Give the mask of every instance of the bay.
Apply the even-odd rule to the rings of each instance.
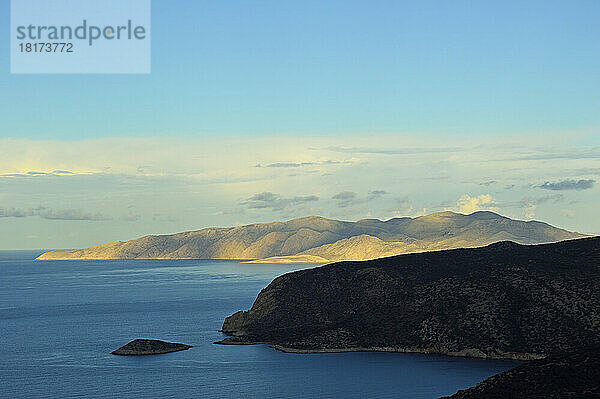
[[[33,261],[43,251],[0,251],[0,341],[4,345],[0,361],[0,396],[14,398],[182,398],[196,397],[217,398],[436,398],[474,385],[487,377],[515,366],[519,362],[457,358],[429,355],[384,353],[290,354],[279,352],[265,345],[243,346],[225,346],[212,344],[224,337],[219,331],[225,317],[239,310],[249,308],[259,292],[276,276],[308,266],[299,265],[249,264],[235,261],[193,260]],[[195,345],[191,350],[162,355],[142,357],[119,357],[108,353],[135,338],[150,338]]]

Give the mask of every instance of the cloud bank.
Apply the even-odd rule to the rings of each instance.
[[[281,195],[270,192],[263,192],[261,193],[257,193],[241,202],[242,205],[250,209],[269,209],[277,211],[290,207],[301,205],[306,203],[318,201],[320,198],[314,195],[290,197],[286,198]]]
[[[31,208],[26,210],[20,209],[0,207],[0,218],[16,217],[17,218],[30,217],[37,216],[42,219],[53,220],[91,221],[105,221],[112,220],[112,217],[106,216],[99,212],[94,213],[86,212],[80,209],[71,209],[55,210],[42,207]]]
[[[556,182],[551,182],[547,181],[537,187],[543,189],[556,191],[569,190],[585,190],[593,188],[596,180],[590,179],[584,179],[576,180],[569,179]]]
[[[492,210],[513,218],[536,218],[561,227],[591,233],[595,232],[600,215],[597,199],[598,162],[595,158],[597,133],[587,143],[583,139],[562,144],[560,137],[543,139],[522,135],[511,137],[454,137],[450,142],[418,134],[371,134],[363,136],[237,137],[167,138],[163,137],[113,138],[73,141],[0,139],[0,217],[2,221],[0,228],[6,248],[17,248],[34,232],[38,239],[28,241],[39,247],[76,247],[120,239],[129,239],[144,235],[193,230],[208,226],[224,227],[314,215],[347,220],[371,218],[413,217],[438,211],[451,210],[469,213],[479,210]],[[58,220],[88,221],[97,223],[68,223],[56,228]]]

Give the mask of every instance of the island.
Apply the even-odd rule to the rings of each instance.
[[[334,220],[316,216],[312,216],[281,222],[266,223],[224,228],[210,228],[168,235],[151,235],[128,241],[116,241],[83,249],[50,251],[39,256],[37,260],[98,260],[121,259],[224,259],[253,261],[257,263],[323,263],[346,260],[366,260],[402,254],[468,247],[476,247],[507,240],[523,244],[547,243],[584,237],[582,234],[561,229],[542,222],[514,220],[488,211],[480,211],[467,215],[446,211],[423,216],[395,218],[384,221],[376,219],[365,219],[354,222]]]
[[[130,356],[151,355],[162,354],[186,350],[191,348],[193,346],[179,343],[172,343],[159,340],[145,339],[136,339],[110,353],[114,355]]]
[[[221,331],[229,336],[218,343],[223,344],[245,344],[266,343],[279,350],[295,353],[361,351],[417,352],[484,358],[530,360],[543,358],[557,351],[575,351],[586,345],[600,343],[600,236],[539,245],[522,245],[512,242],[499,242],[483,247],[410,254],[359,262],[341,262],[285,274],[277,278],[261,291],[250,310],[238,312],[226,318]]]

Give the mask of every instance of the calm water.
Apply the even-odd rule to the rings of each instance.
[[[224,318],[237,310],[249,308],[256,296],[274,277],[303,266],[246,264],[228,261],[73,261],[32,262],[39,252],[23,251],[0,251],[0,340],[2,347],[0,358],[0,398],[140,398],[165,397],[178,398],[201,397],[228,398],[403,398],[435,398],[473,385],[487,377],[514,366],[515,362],[478,360],[394,353],[285,354],[263,346],[224,346],[211,344],[223,337],[218,331]],[[196,346],[188,351],[148,357],[118,357],[107,353],[135,338],[153,338],[186,343]]]

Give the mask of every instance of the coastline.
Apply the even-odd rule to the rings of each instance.
[[[469,358],[496,360],[507,360],[530,361],[545,358],[544,354],[512,352],[495,351],[490,353],[486,353],[476,348],[470,348],[459,351],[450,351],[445,349],[425,348],[406,348],[390,346],[388,347],[358,347],[336,348],[321,348],[301,349],[268,342],[255,342],[238,340],[231,337],[213,343],[221,345],[257,345],[262,344],[284,353],[303,354],[328,353],[363,352],[378,352],[401,353],[406,353],[430,355],[438,355]]]
[[[51,258],[41,257],[47,253],[44,253],[33,260],[38,261],[97,261],[101,260],[104,261],[109,260],[113,261],[125,260],[129,261],[146,260],[156,260],[160,261],[169,260],[209,260],[232,261],[238,261],[244,263],[249,263],[256,259],[248,258],[207,258],[185,257],[139,257],[135,258],[113,257],[81,257],[77,258],[73,257],[55,257]]]
[[[430,355],[442,355],[446,356],[483,359],[496,360],[509,360],[530,361],[544,358],[546,356],[530,353],[521,353],[501,352],[497,354],[487,354],[476,348],[462,350],[457,352],[440,350],[433,350],[425,348],[407,348],[385,347],[369,347],[371,348],[355,347],[346,348],[298,349],[274,344],[269,347],[285,353],[309,354],[314,353],[333,353],[356,352],[379,352],[402,353],[408,353]]]

